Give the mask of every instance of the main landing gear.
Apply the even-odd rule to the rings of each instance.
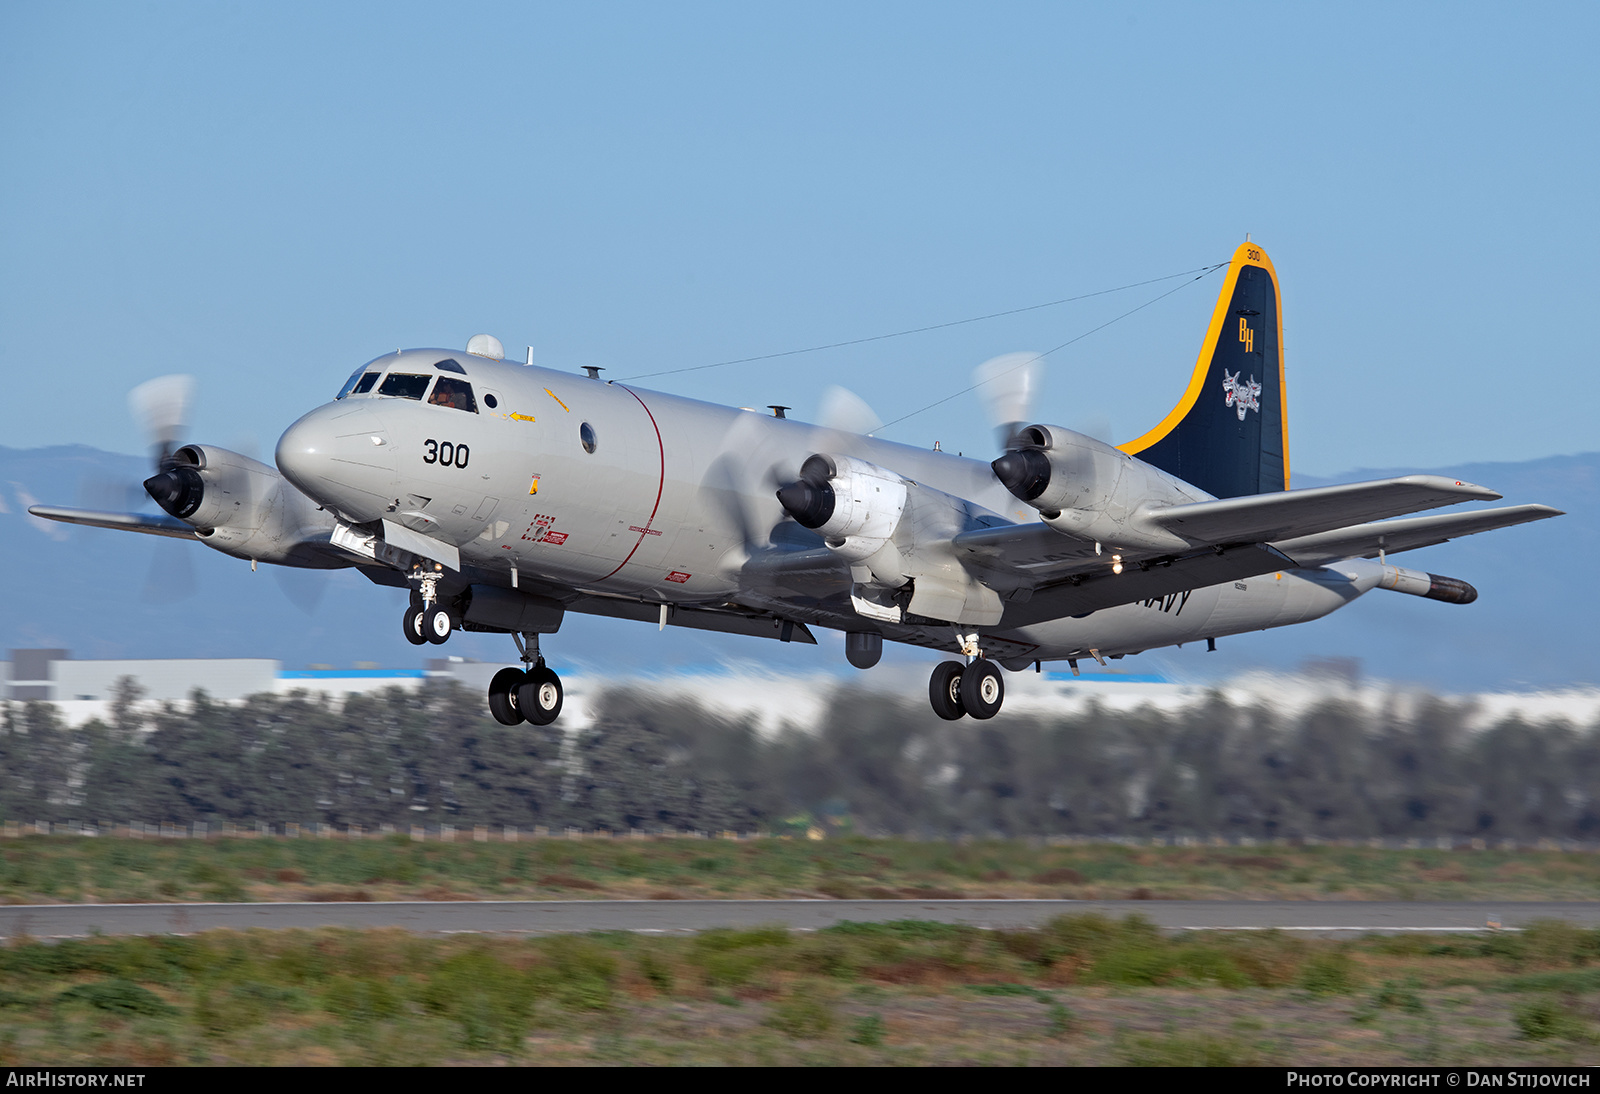
[[[488,703],[491,714],[501,724],[511,726],[526,721],[534,725],[549,725],[560,714],[564,699],[562,684],[557,674],[548,668],[539,652],[538,634],[520,636],[513,634],[526,669],[504,668],[494,675],[488,688]]]
[[[971,659],[968,664],[952,661],[943,661],[934,668],[929,685],[930,702],[935,714],[946,720],[958,720],[967,714],[982,721],[993,717],[1000,711],[1004,697],[1004,684],[1000,668],[982,656],[976,644],[977,634],[959,637],[964,654]]]
[[[426,643],[443,644],[460,624],[460,620],[438,600],[438,583],[442,576],[442,565],[434,563],[431,570],[425,569],[421,563],[415,565],[409,577],[416,585],[411,594],[411,601],[403,617],[403,634],[414,646]]]

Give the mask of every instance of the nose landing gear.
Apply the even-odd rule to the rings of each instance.
[[[413,566],[409,579],[417,585],[412,592],[411,602],[403,617],[403,632],[408,641],[415,645],[427,643],[442,644],[459,625],[459,620],[451,611],[439,602],[438,584],[442,577],[442,566],[435,562],[430,570],[419,563]]]
[[[501,724],[511,726],[526,721],[534,725],[547,725],[553,722],[562,710],[564,691],[558,675],[547,667],[539,651],[538,634],[519,635],[512,634],[526,669],[504,668],[494,675],[488,688],[488,703],[491,714]]]

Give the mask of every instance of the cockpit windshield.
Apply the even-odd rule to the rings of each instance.
[[[340,389],[336,396],[336,400],[342,399],[351,392],[364,373],[366,366],[364,365],[355,370]]]
[[[418,400],[422,399],[432,377],[427,375],[419,375],[396,373],[391,373],[384,381],[378,391],[379,395]]]
[[[447,376],[441,376],[437,381],[432,394],[427,401],[434,405],[445,406],[474,413],[478,413],[471,386],[468,382]]]

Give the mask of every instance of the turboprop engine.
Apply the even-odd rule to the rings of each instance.
[[[999,480],[1016,497],[1039,510],[1045,523],[1058,531],[1114,546],[1139,550],[1170,551],[1187,547],[1185,540],[1140,518],[1145,509],[1200,500],[1202,496],[1185,490],[1179,482],[1106,443],[1059,426],[1035,424],[1015,431],[1006,453],[990,464]]]
[[[802,526],[817,531],[833,551],[852,561],[864,560],[884,549],[894,535],[907,505],[907,485],[901,477],[867,462],[850,457],[814,454],[803,463],[798,481],[779,488],[776,495],[786,511]]]
[[[164,468],[143,483],[148,494],[165,512],[194,526],[197,535],[210,546],[239,558],[303,566],[337,566],[347,564],[308,548],[307,540],[325,541],[334,521],[283,479],[277,469],[240,454],[214,446],[189,444],[178,449],[162,461]]]

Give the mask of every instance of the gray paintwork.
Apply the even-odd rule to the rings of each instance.
[[[1209,552],[1148,573],[1133,569],[1138,559],[1173,553],[1171,537],[1125,547],[1128,571],[1110,575],[1108,542],[1097,556],[1094,538],[1043,525],[1039,512],[1009,494],[986,462],[546,369],[431,348],[395,353],[370,363],[374,372],[432,375],[439,359],[458,361],[479,396],[478,413],[374,394],[351,395],[310,412],[284,434],[276,458],[286,476],[353,526],[387,519],[454,546],[460,551],[459,585],[516,586],[588,611],[599,597],[647,604],[646,619],[662,604],[757,614],[957,651],[957,631],[978,631],[986,654],[1017,667],[1036,659],[1122,653],[1315,619],[1378,585],[1382,567],[1359,559],[1302,571],[1291,558],[1243,546],[1221,560]],[[856,458],[906,480],[911,496],[894,538],[904,571],[918,586],[978,587],[1003,613],[997,623],[889,621],[864,617],[851,602],[852,560],[788,517],[774,495],[814,452]],[[1075,499],[1082,509],[1110,510],[1126,526],[1139,507],[1207,504],[1207,495],[1106,445],[1056,429],[1109,467],[1094,478],[1103,488]],[[1444,495],[1428,480],[1437,497],[1405,497],[1400,512],[1494,493],[1457,483]],[[440,466],[436,455],[444,442],[470,450],[466,468]],[[1219,516],[1210,512],[1203,544],[1237,542],[1217,532]],[[584,422],[594,430],[595,450],[587,453],[579,437]],[[1373,513],[1369,506],[1332,523],[1357,523]],[[1251,498],[1208,504],[1243,509]],[[1117,528],[1101,520],[1108,541]]]
[[[1390,522],[1382,519],[1496,494],[1479,486],[1425,476],[1219,500],[1104,443],[1055,426],[1031,427],[1049,441],[1058,472],[1049,493],[1031,505],[1010,494],[987,462],[581,376],[446,349],[412,349],[377,358],[362,370],[377,380],[306,414],[281,436],[274,468],[209,445],[187,445],[176,454],[206,482],[203,501],[185,520],[207,544],[237,557],[296,566],[359,566],[375,582],[403,587],[418,564],[438,572],[440,600],[457,608],[469,627],[549,634],[573,611],[811,642],[807,624],[954,652],[974,649],[1014,670],[1037,660],[1110,656],[1316,619],[1378,586],[1427,595],[1428,577],[1369,557],[1557,513],[1539,505]],[[789,516],[775,494],[818,454],[826,456],[843,516],[812,531]],[[393,375],[471,384],[472,410],[380,393]],[[174,520],[41,507],[32,511],[57,519],[171,536]]]
[[[1586,926],[1600,925],[1599,902],[1127,901],[1019,900],[915,900],[537,901],[80,905],[0,906],[0,938],[48,939],[105,935],[187,934],[209,930],[356,928],[397,927],[420,933],[556,933],[606,931],[688,932],[716,928],[782,924],[794,929],[816,930],[842,923],[916,920],[1010,929],[1040,926],[1055,916],[1077,914],[1140,915],[1164,929],[1277,929],[1317,933],[1519,929],[1539,919],[1558,919]]]

